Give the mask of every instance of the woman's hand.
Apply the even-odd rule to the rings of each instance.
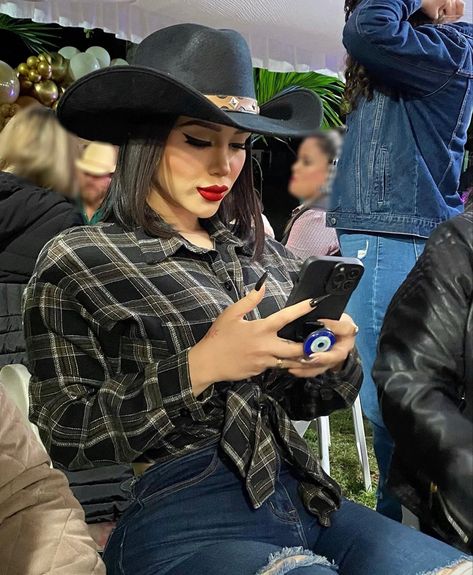
[[[430,18],[435,22],[453,22],[461,19],[464,14],[465,4],[463,0],[423,0],[421,10]]]
[[[299,366],[289,369],[289,372],[293,375],[300,378],[309,378],[318,376],[328,370],[337,371],[342,368],[350,352],[354,349],[356,336],[358,328],[349,315],[343,314],[339,321],[324,319],[319,320],[327,328],[333,332],[336,338],[336,342],[329,351],[314,353],[310,359],[303,360]]]
[[[303,366],[300,362],[303,357],[303,345],[280,338],[276,334],[282,327],[312,310],[309,299],[281,310],[264,319],[248,321],[244,316],[256,307],[264,297],[264,287],[258,291],[253,290],[246,296],[223,311],[217,318],[204,338],[189,350],[189,366],[194,395],[198,396],[211,384],[220,381],[238,381],[258,375],[269,368],[293,369]]]

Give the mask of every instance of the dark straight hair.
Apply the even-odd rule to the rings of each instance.
[[[142,228],[148,235],[165,239],[178,235],[177,231],[160,217],[148,204],[147,200],[155,175],[156,170],[161,160],[166,141],[177,119],[176,117],[160,117],[159,127],[155,125],[146,133],[140,134],[140,137],[132,137],[120,147],[116,169],[103,205],[104,221],[114,221],[127,230]],[[254,188],[251,155],[251,147],[247,146],[246,159],[242,170],[231,191],[222,202],[217,214],[219,218],[237,237],[253,245],[254,259],[259,259],[264,249],[265,236],[259,197]]]

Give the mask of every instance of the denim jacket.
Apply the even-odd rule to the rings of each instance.
[[[473,24],[462,23],[413,27],[407,21],[408,17],[420,8],[421,0],[364,0],[354,12],[345,26],[343,39],[345,46],[354,59],[364,66],[370,75],[395,94],[390,96],[375,90],[373,99],[360,98],[357,107],[349,115],[347,122],[348,129],[334,184],[330,207],[327,216],[327,226],[342,229],[413,235],[427,238],[440,222],[460,213],[463,209],[458,189],[467,131],[472,116],[473,102]]]

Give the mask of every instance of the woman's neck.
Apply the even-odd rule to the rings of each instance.
[[[324,195],[323,193],[323,189],[321,188],[309,197],[306,198],[302,200],[302,204],[305,205],[311,204],[318,200]]]
[[[169,225],[181,234],[190,233],[202,232],[203,228],[198,217],[188,211],[183,209],[182,207],[164,199],[154,190],[152,190],[148,197],[148,205]]]

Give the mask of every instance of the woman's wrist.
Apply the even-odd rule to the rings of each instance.
[[[188,364],[191,384],[194,396],[197,397],[204,392],[207,388],[218,380],[214,372],[214,368],[215,364],[211,357],[208,353],[206,348],[201,341],[189,350],[188,357]]]

